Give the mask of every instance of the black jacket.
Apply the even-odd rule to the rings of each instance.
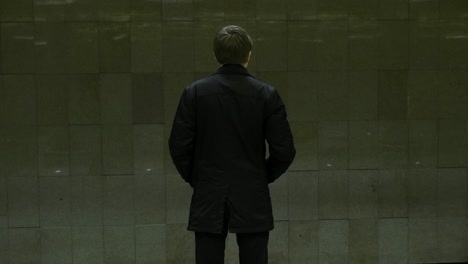
[[[284,105],[277,91],[271,86],[256,79],[241,65],[224,65],[214,74],[193,83],[184,90],[177,109],[169,141],[169,146],[172,159],[179,173],[193,188],[188,230],[201,232],[222,233],[225,210],[229,212],[229,231],[235,233],[258,232],[273,230],[273,216],[268,184],[274,181],[284,173],[293,161],[295,154],[293,140]],[[268,143],[269,157],[265,160],[266,148],[265,139]]]

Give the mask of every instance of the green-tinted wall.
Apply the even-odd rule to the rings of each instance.
[[[184,86],[218,68],[211,54],[211,40],[217,29],[228,24],[237,24],[248,30],[255,42],[249,70],[259,78],[276,86],[285,102],[295,137],[298,155],[289,172],[271,186],[276,225],[270,239],[270,264],[345,263],[355,264],[378,263],[387,264],[468,261],[468,0],[86,0],[0,0],[0,264],[28,263],[93,264],[194,263],[194,234],[185,230],[191,190],[178,175],[170,161],[166,144],[178,98]],[[228,238],[227,263],[237,263],[235,235]]]

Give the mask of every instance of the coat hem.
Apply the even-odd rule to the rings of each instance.
[[[271,225],[266,227],[265,226],[259,227],[242,227],[238,228],[234,227],[228,229],[229,234],[230,233],[251,233],[268,232],[274,229],[274,224]],[[216,231],[212,229],[214,228],[206,228],[200,227],[188,226],[187,229],[189,231],[198,232],[202,232],[219,234],[224,233],[221,231]]]

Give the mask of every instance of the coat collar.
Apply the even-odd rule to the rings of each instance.
[[[243,66],[239,64],[225,64],[221,66],[214,74],[238,74],[247,75],[253,77],[255,77],[253,75],[249,73],[247,69]]]

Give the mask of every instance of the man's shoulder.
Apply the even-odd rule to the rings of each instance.
[[[258,89],[269,91],[274,91],[275,89],[273,86],[259,79],[258,79],[252,75],[230,75],[218,74],[215,74],[208,76],[197,81],[197,82],[204,83],[208,83],[212,82],[219,83],[219,81],[223,81],[239,83],[245,83]]]
[[[191,86],[195,86],[200,85],[209,84],[214,82],[213,76],[211,75],[207,75],[209,76],[205,76],[198,79],[194,81],[191,85]]]
[[[245,85],[244,88],[249,87],[255,89],[257,93],[261,94],[266,97],[270,97],[276,91],[275,87],[267,83],[252,76],[248,75],[243,75],[236,77],[233,75],[213,74],[201,78],[197,80],[192,83],[186,88],[187,92],[192,93],[196,93],[200,95],[204,94],[208,94],[217,93],[219,86],[231,86],[231,84],[238,85]]]

